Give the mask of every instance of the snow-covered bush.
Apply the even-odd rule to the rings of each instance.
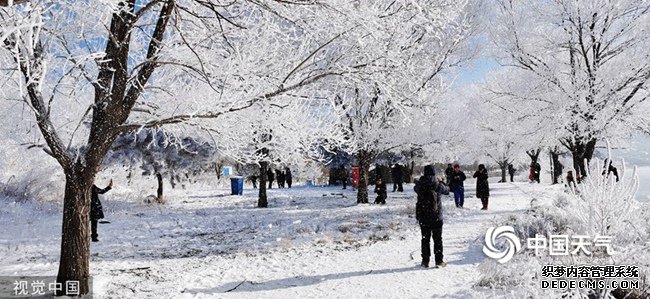
[[[38,149],[28,150],[22,147],[7,146],[0,154],[0,169],[2,169],[2,173],[0,173],[0,194],[17,201],[24,201],[33,200],[53,202],[62,200],[64,182],[63,173],[57,169],[57,165],[42,152],[34,154]],[[22,157],[18,159],[15,157]]]
[[[487,260],[479,266],[482,276],[478,286],[487,287],[520,296],[538,298],[647,298],[650,294],[650,288],[647,277],[650,261],[646,254],[650,249],[650,228],[650,207],[641,205],[634,197],[639,184],[635,171],[630,174],[624,166],[619,174],[620,181],[602,171],[604,167],[600,161],[594,160],[591,164],[589,175],[575,188],[557,195],[552,205],[535,206],[521,216],[512,216],[498,225],[509,225],[515,229],[515,233],[524,243],[529,238],[539,235],[547,237],[551,235],[586,236],[611,236],[612,254],[607,253],[606,247],[596,246],[589,247],[591,254],[556,255],[552,256],[543,250],[537,256],[533,250],[523,250],[507,263],[500,264],[493,260]],[[576,289],[550,291],[541,289],[539,283],[541,268],[545,265],[638,265],[641,276],[641,290],[601,289],[582,290]],[[571,246],[570,251],[576,249]]]

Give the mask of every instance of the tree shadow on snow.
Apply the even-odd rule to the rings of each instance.
[[[245,280],[241,282],[231,282],[218,287],[203,289],[190,289],[185,292],[197,294],[201,293],[205,294],[235,292],[249,292],[266,291],[313,285],[330,280],[343,279],[354,277],[370,275],[402,273],[412,271],[420,271],[425,270],[418,266],[410,266],[401,268],[351,272],[309,276],[298,276],[287,278],[258,282],[249,281]]]

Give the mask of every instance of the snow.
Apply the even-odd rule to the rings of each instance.
[[[255,190],[246,189],[243,196],[231,196],[227,189],[169,190],[167,205],[147,205],[128,198],[117,186],[102,199],[109,224],[99,224],[99,243],[91,243],[91,271],[94,293],[97,298],[255,298],[340,297],[441,297],[452,298],[475,297],[490,291],[474,287],[481,276],[476,266],[486,258],[481,250],[485,230],[509,215],[523,213],[533,199],[549,198],[557,189],[543,184],[517,183],[491,184],[490,211],[480,211],[480,201],[473,196],[474,181],[469,179],[466,183],[466,209],[456,209],[450,196],[445,202],[445,224],[443,230],[447,267],[443,269],[420,268],[420,233],[414,217],[415,196],[411,185],[407,185],[404,193],[390,193],[386,205],[357,205],[354,191],[331,187],[304,187],[269,190],[269,209],[257,209]],[[5,228],[0,235],[0,275],[56,275],[59,255],[61,213],[58,205],[31,202],[17,203],[3,198],[0,202],[0,225]]]

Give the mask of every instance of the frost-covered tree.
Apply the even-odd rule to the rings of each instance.
[[[259,190],[258,207],[268,207],[268,202],[266,190],[267,176],[267,171],[272,167],[283,169],[284,167],[299,168],[304,168],[309,161],[328,162],[324,152],[341,145],[344,141],[342,131],[331,112],[328,101],[313,99],[297,99],[292,96],[280,98],[274,105],[259,104],[240,112],[230,114],[227,118],[223,118],[220,123],[211,125],[218,131],[219,147],[222,153],[243,164],[259,164]]]
[[[139,132],[119,136],[114,142],[103,163],[105,166],[124,165],[130,168],[129,175],[132,175],[133,168],[138,165],[145,175],[151,175],[155,177],[158,185],[156,197],[157,202],[163,202],[163,177],[168,177],[173,189],[177,182],[198,174],[215,170],[216,150],[215,146],[199,139],[188,137],[180,137],[165,133],[165,131],[145,129]]]
[[[329,20],[320,10],[335,11],[333,7],[311,1],[236,1],[210,2],[194,0],[108,1],[61,3],[54,1],[30,1],[0,9],[0,26],[3,30],[0,58],[3,87],[0,92],[3,98],[18,100],[32,112],[42,140],[33,145],[42,147],[58,162],[66,176],[60,263],[57,281],[63,284],[69,280],[80,281],[80,294],[88,293],[88,213],[90,206],[90,190],[101,163],[117,136],[145,128],[157,128],[163,125],[186,124],[198,128],[198,122],[250,107],[257,102],[271,101],[277,96],[301,89],[329,77],[360,69],[340,62],[340,56],[332,55],[335,40],[342,40],[346,30],[328,24]]]
[[[647,50],[650,45],[650,37],[647,33],[650,28],[650,2],[633,0],[613,1],[564,0],[548,2],[498,0],[493,33],[495,45],[505,51],[500,63],[514,68],[529,79],[529,85],[539,86],[546,91],[534,100],[548,103],[548,109],[537,110],[550,121],[555,121],[562,129],[558,139],[572,154],[576,173],[580,176],[586,174],[584,161],[591,159],[597,141],[616,135],[625,134],[642,123],[647,123],[648,107],[647,98],[649,93],[647,87],[650,76],[650,54]]]
[[[420,128],[423,122],[433,122],[434,113],[433,104],[443,87],[440,75],[466,58],[463,54],[463,43],[471,33],[472,5],[465,1],[375,1],[371,2],[356,2],[338,9],[345,15],[361,13],[366,17],[362,20],[343,20],[337,23],[351,29],[345,34],[351,37],[341,51],[354,54],[348,59],[353,59],[358,67],[364,66],[363,70],[340,76],[327,91],[334,100],[337,113],[348,134],[348,152],[354,154],[360,169],[360,178],[357,203],[368,203],[368,172],[370,164],[376,156],[386,151],[409,148],[412,143],[427,143],[423,137],[410,134],[411,129]]]

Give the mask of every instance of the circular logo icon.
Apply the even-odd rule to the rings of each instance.
[[[522,246],[519,238],[515,235],[513,226],[502,226],[498,227],[489,227],[485,236],[485,244],[482,251],[489,257],[496,260],[500,263],[508,262],[513,257],[515,253],[520,251]],[[496,247],[497,240],[502,238],[505,239],[507,246],[501,250]]]

